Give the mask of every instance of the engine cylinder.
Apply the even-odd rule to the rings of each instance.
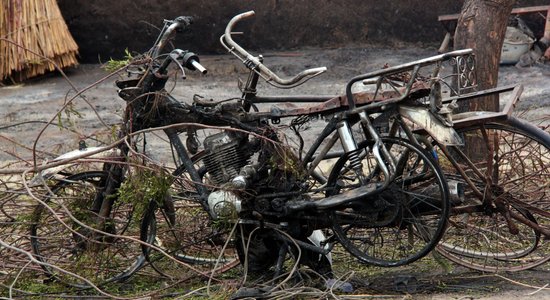
[[[204,141],[204,147],[206,151],[204,162],[211,181],[215,184],[222,184],[230,181],[238,175],[241,168],[248,164],[249,154],[248,156],[248,151],[241,151],[240,147],[244,137],[232,132],[223,132],[207,137]]]

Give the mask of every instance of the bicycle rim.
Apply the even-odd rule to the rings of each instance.
[[[483,176],[476,174],[456,149],[451,153],[464,169],[467,175],[482,192],[492,197],[493,201],[489,206],[482,205],[482,201],[448,163],[442,163],[447,176],[465,184],[464,201],[457,206],[472,208],[470,212],[462,209],[450,216],[449,227],[437,250],[451,261],[469,268],[487,272],[519,271],[533,268],[550,260],[550,242],[542,238],[540,233],[519,218],[526,219],[539,226],[550,229],[550,218],[536,211],[550,212],[550,138],[548,134],[512,117],[507,124],[492,123],[475,125],[458,130],[468,144],[475,144],[475,150],[459,149],[481,172]],[[493,149],[493,155],[489,158],[487,149]],[[479,152],[485,155],[478,156]]]
[[[101,217],[92,210],[92,203],[104,184],[108,173],[99,171],[92,171],[72,175],[62,180],[51,189],[54,196],[48,196],[44,200],[48,207],[41,205],[37,206],[33,213],[30,229],[30,239],[33,253],[47,275],[68,285],[83,288],[91,287],[89,283],[68,273],[73,273],[84,278],[96,286],[128,278],[142,265],[144,258],[141,253],[138,243],[124,238],[124,236],[138,236],[139,224],[134,218],[132,205],[124,203],[115,203],[108,219],[101,222]]]

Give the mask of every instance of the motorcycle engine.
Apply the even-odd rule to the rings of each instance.
[[[238,175],[241,168],[247,164],[251,156],[243,144],[247,141],[246,137],[241,134],[230,131],[226,132],[223,132],[209,136],[204,141],[204,146],[206,154],[204,158],[205,167],[210,176],[210,180],[215,184],[220,185],[228,182]]]
[[[248,140],[246,135],[230,131],[226,131],[209,136],[204,140],[205,156],[203,160],[209,177],[210,183],[221,187],[222,185],[231,181],[239,175],[241,169],[248,164],[252,153],[248,146]],[[211,193],[208,198],[208,204],[213,213],[216,218],[229,218],[233,216],[241,210],[241,199],[237,194],[229,190],[220,189]]]

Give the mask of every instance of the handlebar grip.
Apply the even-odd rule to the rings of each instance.
[[[238,52],[248,58],[253,56],[251,55],[245,50],[241,47],[235,42],[233,40],[231,36],[234,25],[241,20],[255,15],[255,11],[247,11],[249,12],[242,13],[236,16],[231,19],[226,27],[225,31],[224,38],[231,47],[232,47]]]
[[[306,73],[306,75],[320,73],[327,71],[327,68],[325,67],[316,67],[318,68],[313,68],[305,70],[301,73]]]
[[[240,17],[242,19],[250,17],[255,15],[255,11],[254,10],[250,10],[252,11],[248,11],[240,14],[237,16]]]
[[[200,63],[200,59],[199,58],[195,53],[191,52],[184,52],[182,57],[185,67],[191,70],[197,70],[203,74],[207,74],[207,69],[203,67]]]
[[[192,59],[189,61],[192,66],[201,73],[203,74],[207,74],[207,69],[198,62],[198,61]]]

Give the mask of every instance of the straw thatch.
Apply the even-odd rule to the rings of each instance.
[[[55,64],[61,68],[73,66],[78,63],[76,58],[78,47],[67,28],[58,7],[56,0],[0,0],[1,4],[0,17],[0,38],[5,39],[0,41],[0,80],[10,79],[18,81],[55,70]],[[51,59],[49,62],[45,57]]]

